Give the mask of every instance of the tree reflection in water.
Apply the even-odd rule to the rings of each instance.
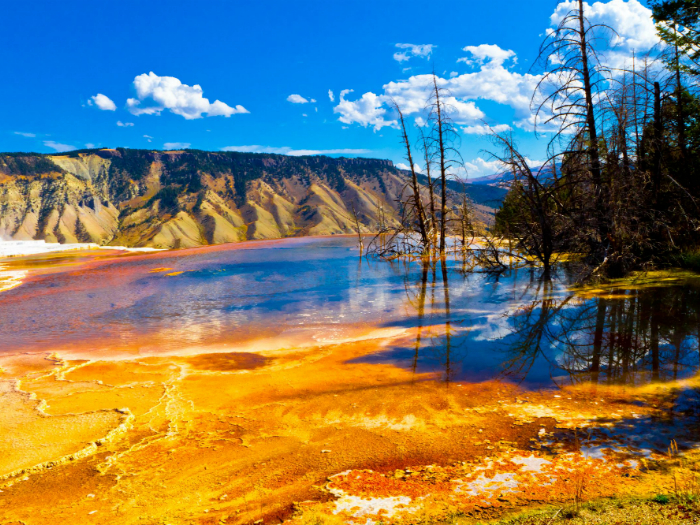
[[[698,340],[700,326],[700,280],[681,281],[674,285],[606,289],[604,296],[588,298],[569,292],[561,282],[569,280],[566,275],[560,276],[559,285],[538,278],[536,272],[523,272],[519,275],[486,276],[470,273],[440,261],[421,263],[417,272],[404,262],[405,286],[410,305],[414,312],[416,333],[410,365],[414,372],[439,371],[443,380],[501,378],[519,383],[533,382],[532,376],[548,375],[550,385],[585,382],[637,385],[647,382],[676,380],[691,375],[700,367]],[[501,291],[489,304],[502,301],[498,324],[502,331],[488,337],[482,332],[486,317],[470,309],[470,302],[478,301],[476,295],[462,292],[470,279],[475,279],[476,288],[513,286],[507,299]],[[406,355],[399,350],[393,356],[384,354],[383,359],[407,367]],[[453,289],[457,295],[451,300]]]

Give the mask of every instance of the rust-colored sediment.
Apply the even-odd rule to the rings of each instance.
[[[610,450],[591,456],[580,443],[595,444],[602,439],[590,430],[666,413],[672,389],[697,383],[624,388],[582,385],[561,390],[532,392],[498,381],[473,384],[446,383],[390,365],[358,363],[357,358],[412,340],[412,331],[355,327],[343,343],[321,345],[259,330],[256,338],[161,350],[160,340],[180,334],[151,334],[152,341],[115,351],[95,338],[53,353],[24,353],[0,358],[0,523],[51,524],[236,524],[311,518],[322,523],[329,515],[343,521],[435,519],[458,511],[483,519],[521,506],[627,493],[664,493],[683,480],[684,472],[651,469],[660,456],[633,450]],[[149,271],[175,277],[162,253]],[[67,266],[62,272],[101,268],[111,262],[93,259],[79,270]]]
[[[357,357],[378,351],[392,340],[383,337],[329,346],[262,353],[221,353],[176,357],[148,357],[116,361],[65,361],[58,355],[26,355],[1,357],[0,476],[7,476],[0,487],[0,523],[250,523],[264,518],[267,524],[290,518],[296,501],[307,512],[331,514],[338,511],[349,520],[359,511],[351,506],[352,498],[422,497],[421,512],[443,513],[450,509],[485,514],[520,505],[571,498],[579,471],[589,484],[588,497],[624,491],[658,490],[671,481],[658,474],[641,473],[641,465],[586,459],[571,446],[553,460],[551,437],[608,418],[611,423],[661,411],[666,387],[627,390],[581,387],[555,392],[526,392],[506,383],[447,384],[388,365],[348,363]],[[484,473],[510,472],[522,483],[516,494],[495,490],[475,496],[454,488],[474,481]],[[533,472],[522,466],[536,458],[549,461],[543,471]],[[391,518],[379,508],[378,517]]]

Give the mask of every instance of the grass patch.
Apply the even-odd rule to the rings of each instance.
[[[524,512],[495,520],[480,520],[465,516],[455,516],[445,521],[433,523],[443,525],[641,525],[687,525],[700,524],[700,504],[687,498],[670,494],[659,494],[651,498],[612,498],[596,500],[581,504],[578,511],[573,505],[562,507],[552,506]]]

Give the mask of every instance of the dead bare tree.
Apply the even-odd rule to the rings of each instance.
[[[450,96],[443,88],[439,87],[437,75],[433,72],[432,81],[433,86],[429,104],[429,121],[432,126],[432,133],[431,140],[435,146],[439,167],[441,196],[440,200],[439,243],[439,253],[441,257],[445,257],[448,216],[447,191],[447,180],[450,175],[449,170],[458,162],[462,160],[458,150],[455,146],[459,139],[459,135],[450,116],[450,108],[445,99]]]
[[[356,229],[358,236],[358,240],[360,255],[362,258],[364,248],[362,235],[360,222],[354,205],[353,204],[352,210],[353,216],[355,223]]]
[[[426,222],[426,217],[419,185],[416,174],[411,148],[411,144],[406,127],[404,116],[398,104],[394,102],[394,107],[398,114],[399,118],[401,133],[401,139],[406,151],[406,157],[410,167],[411,177],[412,200],[411,204],[418,224],[422,247],[421,253],[424,255],[430,252],[430,239]]]
[[[575,7],[568,11],[556,27],[546,38],[540,48],[538,63],[544,66],[545,72],[533,95],[537,123],[556,126],[556,132],[551,144],[564,140],[568,145],[570,136],[585,136],[585,141],[579,141],[579,145],[586,144],[582,152],[586,156],[594,207],[596,238],[588,241],[599,248],[593,255],[602,261],[607,254],[610,224],[606,206],[609,190],[607,181],[603,180],[603,170],[600,155],[597,102],[605,91],[611,71],[601,63],[594,45],[595,41],[610,35],[615,30],[603,24],[592,24],[586,17],[583,0],[576,0]]]
[[[420,132],[420,146],[423,152],[425,169],[426,173],[429,196],[430,212],[430,216],[429,229],[431,233],[431,240],[433,245],[437,245],[438,222],[437,222],[435,206],[434,180],[431,174],[431,169],[433,162],[433,158],[431,144],[429,139],[421,127]]]
[[[492,133],[493,140],[502,150],[502,154],[491,154],[502,164],[504,172],[512,174],[513,180],[510,191],[497,219],[500,223],[507,222],[507,233],[515,238],[517,250],[539,261],[542,265],[544,279],[550,279],[552,266],[557,253],[572,247],[571,241],[574,223],[567,209],[567,204],[561,195],[569,191],[577,182],[574,177],[560,178],[557,173],[557,156],[553,157],[537,169],[533,169],[526,158],[519,151],[511,135]],[[503,224],[496,223],[497,229],[504,230]]]

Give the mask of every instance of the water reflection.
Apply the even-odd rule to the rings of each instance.
[[[676,281],[658,281],[665,285],[610,289],[598,297],[584,297],[571,292],[572,277],[564,271],[547,282],[533,269],[513,269],[497,275],[467,271],[462,260],[386,262],[359,258],[355,238],[294,239],[275,243],[183,251],[101,261],[31,278],[23,285],[0,294],[0,351],[55,351],[76,346],[108,352],[146,348],[149,353],[176,351],[183,347],[245,343],[278,336],[290,347],[301,341],[332,342],[369,326],[409,328],[410,338],[380,353],[363,357],[362,362],[393,364],[414,371],[414,378],[427,371],[446,383],[459,380],[476,381],[501,378],[535,387],[590,381],[607,384],[635,384],[687,377],[699,368],[698,333],[700,326],[700,278],[689,277]]]
[[[562,356],[559,364],[569,375],[572,381],[586,381],[625,384],[637,384],[641,382],[675,380],[689,375],[696,371],[700,362],[698,350],[698,339],[700,324],[700,295],[696,283],[689,282],[679,286],[626,290],[615,290],[612,298],[598,298],[587,301],[577,308],[561,310],[558,321],[561,326],[558,337],[552,340],[551,344],[560,348]]]
[[[572,279],[564,273],[552,281],[540,279],[535,270],[519,270],[495,276],[462,272],[459,263],[422,262],[416,268],[404,267],[405,288],[409,303],[416,317],[407,316],[403,325],[415,323],[416,331],[409,362],[408,349],[401,346],[362,360],[408,366],[415,372],[435,372],[444,381],[500,378],[533,386],[550,386],[584,382],[635,385],[647,382],[676,380],[693,375],[700,367],[699,331],[700,327],[700,278],[687,278],[670,285],[662,282],[659,286],[611,288],[599,297],[584,298],[569,291],[567,284]]]

